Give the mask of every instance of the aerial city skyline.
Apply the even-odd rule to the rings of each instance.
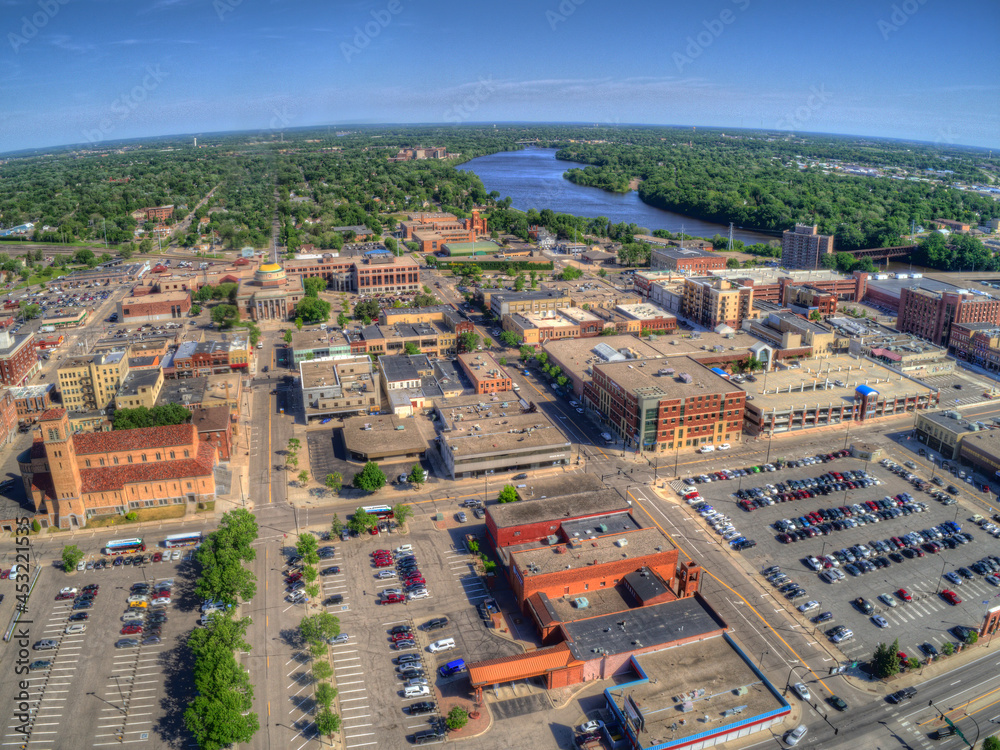
[[[564,0],[543,5],[525,0],[473,9],[451,0],[436,0],[414,6],[404,0],[338,3],[256,4],[234,0],[153,0],[140,3],[4,0],[5,42],[0,49],[0,88],[6,103],[0,118],[0,151],[99,143],[136,137],[237,130],[274,131],[327,124],[569,122],[609,125],[668,124],[862,135],[991,148],[999,145],[998,86],[990,55],[1000,8],[984,0],[965,4],[963,13],[920,0],[874,5],[858,1],[822,5],[728,0],[715,6],[670,7],[649,2],[613,8],[597,0]],[[939,39],[963,38],[962,55],[940,51]]]

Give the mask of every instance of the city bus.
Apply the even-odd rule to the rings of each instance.
[[[168,536],[164,541],[163,545],[167,548],[172,548],[187,547],[199,545],[202,541],[202,532],[194,532],[192,533],[185,533]]]
[[[146,548],[141,538],[130,538],[126,539],[112,540],[108,541],[105,547],[105,554],[109,556],[145,552]]]
[[[376,516],[380,520],[387,520],[393,518],[393,512],[391,507],[386,505],[378,505],[376,506],[363,506],[362,509],[365,513]]]

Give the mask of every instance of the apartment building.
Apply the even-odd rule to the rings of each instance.
[[[1000,325],[1000,300],[986,295],[978,295],[966,290],[958,289],[951,291],[928,289],[921,287],[901,288],[896,328],[903,332],[914,333],[940,346],[949,346],[952,326],[956,324],[985,323],[995,326]]]
[[[500,290],[492,293],[489,299],[489,306],[492,313],[498,320],[502,320],[503,316],[518,313],[536,313],[546,311],[552,311],[572,306],[573,300],[565,291],[555,290],[509,291]]]
[[[722,270],[726,268],[727,260],[723,255],[694,247],[668,247],[661,249],[654,249],[651,254],[651,268],[655,270],[666,270],[678,272],[686,272],[701,275],[714,270]]]
[[[603,363],[593,365],[593,379],[584,386],[584,399],[601,414],[601,423],[619,435],[627,447],[647,452],[654,452],[736,441],[740,436],[743,424],[745,393],[727,379],[689,357],[671,359],[668,363],[648,361]]]
[[[982,322],[978,323],[956,323],[952,325],[948,345],[948,350],[954,357],[993,372],[1000,372],[1000,327],[992,323]]]
[[[126,350],[116,350],[88,356],[70,357],[57,369],[57,378],[64,408],[74,412],[85,412],[101,410],[109,407],[130,372]]]
[[[164,378],[162,369],[131,371],[123,380],[121,387],[115,397],[115,408],[120,409],[144,407],[149,409],[155,406],[163,386]]]
[[[502,329],[513,332],[527,345],[535,346],[552,340],[599,336],[604,329],[605,321],[597,315],[577,307],[570,307],[557,310],[536,313],[526,312],[503,316]]]
[[[711,330],[720,325],[726,325],[734,329],[742,327],[743,320],[754,316],[753,310],[754,288],[720,278],[685,278],[683,285],[683,297],[681,301],[681,311],[682,315]]]
[[[784,230],[782,237],[782,265],[787,268],[818,269],[822,267],[822,257],[834,253],[834,237],[827,235],[819,235],[817,225],[796,224],[794,230]]]

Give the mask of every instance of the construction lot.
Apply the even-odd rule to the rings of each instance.
[[[779,589],[788,582],[773,587],[759,572],[753,575],[766,600],[785,610],[833,655],[838,650],[850,659],[869,659],[878,643],[899,639],[900,651],[926,662],[928,652],[920,647],[927,643],[940,654],[948,643],[959,643],[959,637],[950,629],[961,626],[979,629],[986,608],[999,604],[1000,588],[987,583],[985,575],[975,574],[956,585],[942,576],[990,555],[1000,555],[1000,541],[968,521],[973,514],[962,502],[947,507],[881,466],[851,458],[759,474],[695,486],[709,504],[729,517],[739,533],[757,542],[756,546],[739,553],[755,572],[778,566],[787,577],[807,593],[789,602]],[[855,576],[847,573],[837,582],[827,583],[806,562],[807,557],[833,557],[833,552],[934,528],[946,522],[956,522],[963,532],[971,533],[973,541],[934,553],[915,547],[912,559],[892,550],[902,561]],[[819,509],[846,507],[908,492],[916,503],[926,504],[926,511],[843,529],[793,542],[782,543],[773,524],[781,519],[796,519]],[[736,490],[816,477],[831,471],[864,470],[881,481],[881,485],[777,503],[747,512],[737,505]],[[828,629],[845,625],[854,635],[835,646],[827,634]],[[874,607],[867,615],[852,603],[862,596]],[[954,591],[962,602],[952,606],[940,593],[946,589]],[[697,519],[710,537],[725,545],[701,517]],[[803,614],[796,608],[812,600],[819,605]],[[811,619],[827,611],[833,618],[818,624]],[[880,628],[872,618],[883,617],[886,625]],[[894,607],[879,600],[879,594],[895,603]],[[895,593],[904,588],[911,601]],[[875,552],[876,556],[889,558],[889,553]],[[845,571],[847,566],[841,562],[837,569]]]
[[[0,682],[0,698],[6,708],[2,745],[36,747],[104,747],[126,743],[162,745],[163,740],[184,737],[181,715],[193,692],[185,642],[194,622],[198,603],[193,595],[193,582],[185,573],[191,564],[185,561],[110,568],[67,575],[48,561],[41,570],[29,600],[28,610],[14,630],[12,638],[2,646],[3,673],[9,677]],[[166,578],[174,579],[173,593],[159,643],[142,644],[143,635],[121,635],[130,586],[137,582],[155,582]],[[82,589],[93,583],[100,587],[91,609],[73,610],[73,600],[55,601],[62,587]],[[88,613],[83,633],[65,634],[75,612]],[[13,612],[14,594],[6,595],[2,613],[6,623]],[[116,649],[114,645],[123,638],[138,638],[139,646]],[[56,648],[38,651],[32,647],[42,640],[55,640]],[[50,666],[31,670],[23,669],[36,660],[50,661]]]

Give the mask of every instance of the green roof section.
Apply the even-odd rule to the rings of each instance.
[[[498,245],[492,242],[486,241],[477,241],[473,242],[463,242],[445,243],[443,246],[444,251],[450,256],[491,255],[497,253],[500,249]]]

